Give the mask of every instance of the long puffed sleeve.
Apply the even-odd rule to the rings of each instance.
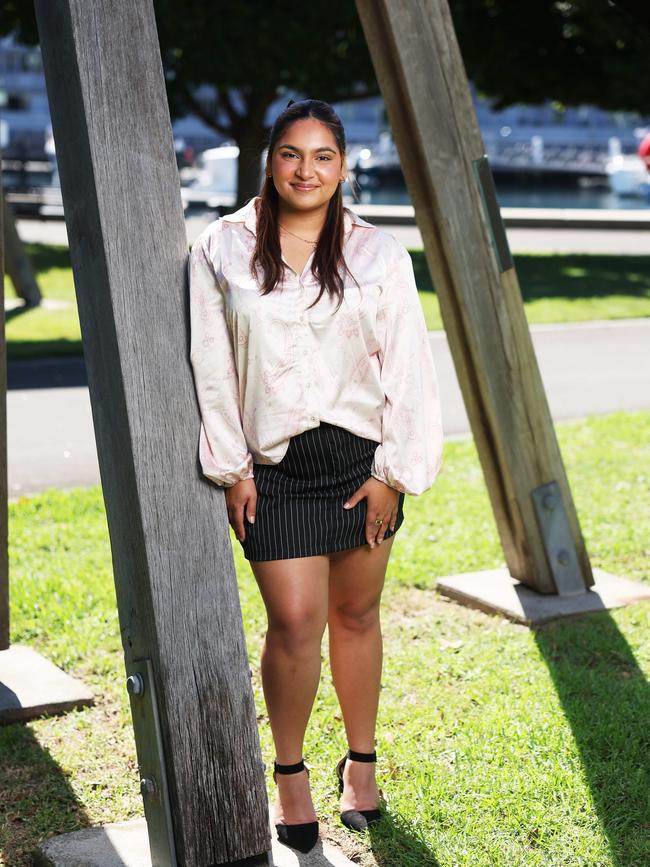
[[[380,342],[381,379],[385,396],[382,425],[382,443],[376,448],[371,475],[403,493],[419,495],[431,487],[442,467],[442,453],[443,437],[438,382],[424,316],[418,295],[412,261],[407,249],[395,239],[395,248],[388,266],[378,313],[378,331]]]
[[[225,297],[201,235],[194,243],[188,261],[191,339],[190,357],[201,416],[199,443],[199,457],[204,475],[220,486],[229,487],[242,480],[253,477],[253,458],[247,446],[242,427],[237,370],[230,335],[224,313]],[[211,243],[216,244],[216,232]]]

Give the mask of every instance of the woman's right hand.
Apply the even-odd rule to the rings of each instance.
[[[253,477],[238,482],[234,485],[225,489],[226,504],[229,522],[240,542],[245,540],[245,531],[244,518],[246,517],[249,522],[254,523],[256,510],[257,494],[256,486]]]

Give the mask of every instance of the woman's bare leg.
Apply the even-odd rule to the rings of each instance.
[[[328,555],[330,559],[328,626],[331,670],[344,721],[349,748],[361,752],[372,752],[375,747],[375,731],[378,708],[383,654],[380,621],[380,603],[390,551],[395,537],[391,536],[373,549],[366,545]],[[378,800],[378,792],[375,780],[375,764],[347,760],[344,772],[345,789],[340,810],[355,809],[362,810],[376,808]]]
[[[279,764],[295,764],[303,757],[304,735],[320,681],[322,638],[327,620],[329,563],[327,555],[268,561],[251,561],[251,566],[265,604],[268,618],[268,627],[262,650],[261,669],[264,695],[276,752],[276,759]],[[277,793],[275,824],[296,824],[316,820],[306,772],[289,775],[277,775]]]

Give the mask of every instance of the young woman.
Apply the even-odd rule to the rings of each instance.
[[[320,680],[321,640],[328,625],[331,669],[350,748],[337,767],[342,822],[357,831],[380,818],[375,771],[375,734],[382,664],[380,599],[394,536],[403,521],[404,494],[419,495],[431,487],[442,466],[442,431],[436,373],[409,253],[394,237],[343,207],[342,186],[346,176],[346,141],[341,121],[328,103],[311,99],[289,103],[270,130],[265,178],[261,192],[240,209],[209,224],[194,243],[189,261],[192,365],[201,414],[199,453],[203,474],[225,490],[228,517],[258,583],[269,620],[260,663],[264,694],[276,752],[274,779],[278,788],[275,822],[279,840],[305,852],[312,848],[319,836],[303,755],[304,735]]]

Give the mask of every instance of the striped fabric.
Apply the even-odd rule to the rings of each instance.
[[[285,457],[277,464],[254,464],[254,476],[258,496],[254,525],[245,519],[245,540],[240,542],[247,560],[259,561],[321,555],[366,544],[365,525],[367,506],[365,497],[351,509],[344,509],[343,504],[370,476],[377,442],[354,434],[344,428],[321,421],[320,425],[291,437]],[[399,493],[398,514],[394,531],[386,530],[384,538],[392,536],[404,521],[403,506],[405,494]]]

